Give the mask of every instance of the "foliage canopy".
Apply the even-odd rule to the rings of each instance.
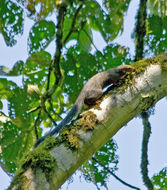
[[[7,46],[14,47],[19,40],[19,36],[24,34],[24,24],[27,18],[33,20],[33,24],[29,31],[27,38],[27,46],[28,52],[26,61],[18,60],[11,69],[4,65],[0,66],[0,75],[4,77],[0,79],[0,107],[1,111],[0,128],[0,163],[2,167],[9,175],[13,175],[16,169],[20,167],[20,161],[33,145],[37,138],[41,136],[43,127],[53,127],[57,121],[62,120],[60,116],[68,110],[74,102],[82,87],[84,82],[88,80],[91,76],[100,71],[115,67],[121,64],[128,64],[132,62],[133,58],[127,47],[123,47],[119,44],[112,42],[123,32],[123,21],[131,0],[105,0],[101,1],[91,0],[84,1],[80,0],[68,1],[34,0],[0,0],[0,32]],[[167,29],[166,18],[166,1],[162,1],[162,5],[158,3],[159,1],[150,0],[147,7],[149,14],[146,21],[145,52],[146,56],[156,55],[167,50],[167,39],[166,35]],[[110,168],[111,164],[114,172],[117,169],[118,157],[116,153],[117,146],[112,139],[94,155],[99,162]],[[108,173],[104,170],[99,171],[99,164],[90,160],[81,167],[85,179],[107,187],[107,181]],[[162,169],[158,175],[154,176],[152,182],[163,188],[165,183],[161,183],[160,177],[166,180],[166,170]],[[94,31],[98,32],[104,40],[106,44],[102,51],[98,50],[95,44],[98,39],[94,38]],[[12,81],[12,76],[21,76],[22,84],[21,86]],[[47,47],[55,41],[55,52],[52,56]],[[7,112],[3,109],[7,102],[8,108]],[[63,19],[61,20],[61,13]]]

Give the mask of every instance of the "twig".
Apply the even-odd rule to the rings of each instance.
[[[83,29],[83,30],[89,39],[92,45],[93,45],[97,52],[99,51],[94,43],[89,35],[85,29]]]
[[[46,91],[48,91],[50,87],[50,77],[52,69],[52,62],[50,62],[49,68],[49,72],[47,78],[47,84]]]
[[[39,120],[41,113],[41,108],[38,113],[38,115],[35,121],[34,126],[34,130],[36,137],[37,141],[39,139],[37,127],[37,124]]]
[[[30,110],[28,110],[28,113],[32,113],[36,111],[42,107],[39,106],[35,108],[33,108]]]
[[[45,104],[44,106],[43,104],[43,109],[48,116],[52,123],[56,126],[58,125],[56,123],[46,108]]]
[[[65,38],[63,42],[63,44],[65,44],[70,36],[74,30],[75,23],[80,10],[81,10],[81,9],[83,5],[84,4],[81,4],[76,11],[73,18],[70,30],[66,37]]]
[[[58,118],[63,119],[59,114],[54,111],[53,106],[53,105],[50,98],[49,97],[48,101],[50,105],[51,111],[55,114],[53,115],[60,117]]]
[[[114,177],[120,182],[125,185],[133,189],[141,190],[140,189],[140,188],[133,186],[127,183],[121,179],[117,176],[110,170],[104,165],[97,160],[96,158],[92,157],[92,161],[93,160],[101,166],[109,173]]]
[[[55,86],[59,85],[60,82],[62,77],[60,69],[60,59],[62,51],[63,43],[62,45],[63,29],[64,17],[66,10],[66,8],[64,7],[60,7],[57,19],[58,21],[57,27],[56,44],[56,52],[54,58],[54,69],[55,79],[56,77],[55,82]]]

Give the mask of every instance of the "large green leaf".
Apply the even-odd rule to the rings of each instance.
[[[100,32],[106,42],[108,42],[116,38],[117,35],[122,31],[123,27],[123,20],[124,14],[127,10],[130,0],[121,1],[119,0],[116,1],[112,0],[107,0],[103,2],[105,9],[101,9],[103,8],[94,0],[89,0],[85,2],[85,6],[82,11],[82,17],[85,17],[85,14],[89,20],[90,26],[93,29]],[[107,11],[104,10],[107,9]]]
[[[30,31],[28,40],[29,52],[31,54],[36,51],[39,51],[47,47],[52,40],[54,39],[55,33],[55,24],[51,21],[42,20],[40,21],[35,23],[31,30]]]
[[[36,52],[31,55],[27,60],[25,64],[23,69],[23,73],[28,77],[25,79],[27,84],[31,84],[39,86],[37,87],[41,89],[42,89],[44,84],[46,83],[46,79],[48,72],[49,67],[51,60],[51,56],[48,52],[42,51],[38,52]]]
[[[92,36],[92,32],[89,26],[87,25],[85,25],[83,29],[80,31],[78,39],[80,48],[85,51],[89,51],[91,50]]]
[[[23,10],[18,4],[14,3],[10,0],[1,0],[0,3],[0,32],[3,36],[7,46],[11,46],[15,45],[17,41],[16,40],[16,36],[22,34],[23,32],[23,20],[24,22],[23,15]]]
[[[155,15],[148,17],[148,29],[146,39],[146,49],[147,54],[152,54],[156,55],[162,52],[163,52],[167,51],[167,35],[166,37],[167,29],[167,25],[166,21],[167,17],[164,17],[162,18],[158,16],[153,16]]]

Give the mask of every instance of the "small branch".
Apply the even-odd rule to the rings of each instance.
[[[144,51],[144,38],[146,34],[146,27],[147,11],[147,0],[140,0],[140,4],[137,16],[137,21],[135,31],[136,44],[135,51],[135,61],[137,61],[143,58],[144,56],[143,57]]]
[[[83,29],[83,30],[89,39],[92,45],[93,45],[97,52],[99,51],[96,46],[87,32]]]
[[[140,189],[140,188],[133,186],[127,183],[121,179],[110,170],[104,165],[97,160],[96,158],[92,157],[92,161],[93,160],[101,166],[109,173],[121,183],[133,189],[141,190]]]
[[[148,153],[147,155],[148,149],[148,144],[151,132],[151,127],[150,123],[148,119],[149,118],[149,114],[146,112],[144,112],[141,114],[144,128],[143,136],[142,149],[141,166],[141,171],[144,184],[146,185],[149,190],[153,190],[153,185],[150,179],[149,180],[148,171]]]
[[[48,116],[52,123],[56,126],[58,125],[56,123],[46,108],[45,104],[44,106],[43,104],[43,109]]]
[[[57,125],[56,123],[46,108],[45,104],[46,100],[50,98],[55,91],[57,87],[60,83],[62,77],[60,67],[60,60],[62,49],[62,44],[63,28],[64,14],[65,16],[66,7],[63,6],[59,8],[57,19],[57,24],[56,41],[56,52],[54,56],[53,65],[52,67],[52,63],[50,63],[48,76],[47,80],[47,84],[45,93],[44,94],[41,98],[41,106],[35,109],[30,111],[31,112],[33,112],[39,109],[41,107],[48,116],[51,121],[55,126]],[[54,85],[50,89],[50,77],[52,69],[54,69],[55,81]],[[38,114],[38,116],[35,122],[35,130],[36,138],[38,139],[37,127],[37,123],[39,119],[41,112],[41,108]]]
[[[60,67],[60,59],[62,51],[63,43],[62,45],[63,29],[64,17],[66,10],[66,8],[64,7],[60,7],[59,12],[57,18],[58,22],[57,27],[56,44],[56,52],[54,56],[54,69],[55,79],[56,77],[55,82],[55,83],[56,88],[59,84],[62,77]]]
[[[49,68],[49,72],[47,78],[47,84],[46,91],[48,91],[50,87],[50,77],[52,69],[52,62],[50,62]]]
[[[33,108],[30,110],[28,110],[28,113],[32,113],[36,111],[42,107],[39,106],[35,108]]]
[[[75,29],[74,30],[76,20],[80,10],[81,10],[81,9],[83,5],[84,4],[81,4],[76,11],[73,18],[70,30],[66,37],[65,38],[63,42],[63,44],[65,44],[72,33]]]
[[[59,8],[57,19],[57,25],[56,29],[57,27],[56,38],[56,52],[54,56],[53,63],[53,69],[55,77],[55,81],[54,85],[50,88],[46,92],[43,97],[44,99],[45,100],[51,96],[55,91],[58,85],[60,85],[62,77],[61,71],[60,68],[60,59],[62,51],[63,43],[62,45],[63,30],[64,16],[66,11],[66,7],[63,6]]]
[[[52,101],[51,103],[51,99],[48,99],[48,101],[50,105],[51,111],[55,114],[53,115],[60,117],[58,118],[63,119],[59,114],[54,111]]]
[[[37,127],[38,122],[40,118],[41,112],[41,108],[38,113],[38,115],[35,121],[34,126],[34,130],[37,141],[39,138]]]

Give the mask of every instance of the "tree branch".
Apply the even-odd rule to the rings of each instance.
[[[38,122],[41,114],[41,108],[38,113],[38,115],[35,121],[34,126],[34,131],[36,136],[36,140],[40,139],[39,138],[37,127]]]
[[[20,174],[17,175],[9,189],[12,190],[26,187],[26,190],[39,190],[43,189],[48,190],[58,190],[64,182],[88,159],[102,146],[112,137],[128,122],[137,115],[151,107],[162,98],[167,95],[167,54],[161,54],[155,58],[141,61],[131,65],[137,69],[131,74],[135,77],[130,82],[127,78],[121,85],[117,86],[106,96],[104,96],[100,104],[82,113],[79,119],[63,130],[57,138],[52,137],[48,138],[35,149],[31,153],[24,161]]]
[[[151,127],[150,123],[148,119],[149,118],[149,114],[146,112],[144,112],[140,115],[142,115],[143,124],[144,128],[143,136],[142,149],[141,166],[141,171],[143,179],[143,181],[146,186],[149,190],[153,190],[153,185],[148,175],[148,163],[149,165],[148,158],[148,145],[149,139],[151,132]]]
[[[54,87],[49,88],[48,92],[47,90],[43,97],[44,99],[45,100],[52,95],[55,91],[57,87],[61,82],[62,76],[60,68],[60,59],[62,51],[63,46],[62,42],[63,32],[63,28],[64,18],[66,10],[66,7],[62,6],[59,9],[57,19],[57,25],[56,29],[57,27],[56,38],[56,52],[54,56],[53,63],[53,69],[55,77],[55,82],[53,86]]]
[[[81,10],[81,9],[83,5],[83,2],[77,9],[74,15],[71,26],[69,33],[68,33],[63,42],[63,44],[65,44],[75,29],[75,23],[80,10]]]
[[[135,61],[139,61],[137,60],[143,59],[144,55],[143,57],[144,49],[144,38],[146,34],[146,26],[147,10],[147,0],[140,0],[140,4],[137,16],[137,22],[135,32],[136,47],[135,48]]]
[[[151,181],[148,175],[148,153],[147,155],[148,149],[148,144],[151,133],[151,125],[149,122],[149,115],[147,112],[143,112],[141,115],[143,123],[144,129],[143,134],[142,151],[141,166],[141,170],[143,181],[146,186],[149,190],[153,190],[153,186]],[[137,17],[136,34],[136,54],[135,59],[136,61],[141,59],[143,58],[144,50],[144,40],[146,33],[146,28],[147,10],[147,0],[140,0],[140,4]]]
[[[106,165],[104,165],[97,160],[96,158],[92,157],[92,161],[93,160],[101,166],[109,173],[116,179],[121,183],[133,189],[141,190],[140,189],[140,188],[133,186],[130,184],[129,184],[121,179],[110,170],[106,167],[104,166]]]

